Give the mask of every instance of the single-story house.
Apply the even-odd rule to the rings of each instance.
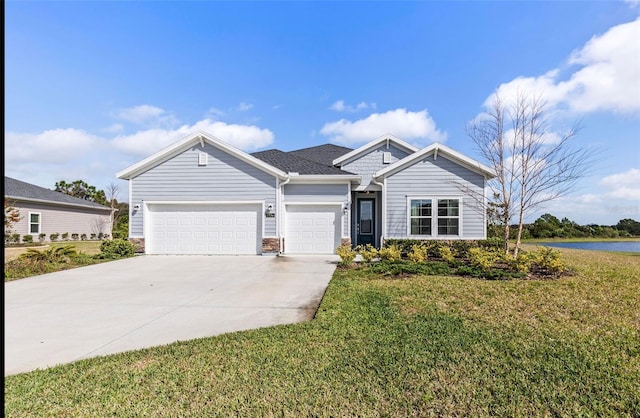
[[[117,178],[129,180],[130,215],[129,238],[148,254],[262,254],[273,253],[296,254],[332,254],[340,244],[371,244],[379,248],[384,239],[399,238],[426,239],[486,239],[485,189],[487,180],[496,175],[492,169],[443,145],[435,143],[421,150],[390,134],[384,135],[357,149],[328,144],[286,152],[274,149],[248,154],[205,132],[194,132],[181,140],[118,173]]]
[[[12,225],[12,232],[22,236],[31,235],[36,243],[39,239],[40,234],[45,234],[44,241],[50,241],[50,234],[61,234],[68,233],[70,239],[73,233],[81,237],[84,233],[88,239],[94,233],[96,238],[101,234],[111,234],[111,208],[92,202],[5,176],[4,183],[4,198],[10,206],[18,210],[21,218],[18,222]]]

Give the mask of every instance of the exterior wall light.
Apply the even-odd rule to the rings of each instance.
[[[140,210],[141,207],[140,204],[136,204],[133,206],[133,210],[138,211],[136,210]]]
[[[268,206],[265,211],[265,216],[269,218],[271,217],[275,217],[275,212],[273,206],[274,205],[268,205]]]
[[[345,202],[343,206],[343,213],[346,215],[348,213],[349,209],[349,202]]]

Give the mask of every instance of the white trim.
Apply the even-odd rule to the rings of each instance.
[[[133,236],[132,232],[133,218],[133,203],[132,198],[133,190],[132,192],[133,186],[133,179],[128,180],[128,185],[129,191],[128,189],[129,201],[129,211],[128,230],[128,234],[129,238],[140,238],[142,237]],[[143,220],[144,222],[144,217]]]
[[[428,156],[428,154],[438,152],[446,158],[475,172],[482,175],[486,178],[492,178],[496,176],[495,171],[489,167],[458,152],[444,145],[438,143],[434,143],[421,150],[404,158],[377,172],[373,176],[375,179],[393,174],[403,169]]]
[[[270,165],[261,160],[242,151],[203,131],[196,131],[177,141],[167,147],[136,163],[117,173],[116,176],[121,179],[130,179],[149,169],[153,166],[165,161],[170,158],[183,152],[192,145],[205,142],[233,156],[270,174],[284,178],[287,176],[285,172]]]
[[[335,205],[341,206],[345,203],[343,202],[329,202],[325,201],[319,202],[288,202],[284,202],[285,207],[290,205],[311,206],[316,205],[320,206]]]
[[[295,175],[290,173],[289,179],[291,183],[312,183],[335,184],[340,184],[348,182],[360,182],[362,178],[360,175]]]
[[[42,213],[40,212],[33,212],[29,211],[28,213],[27,228],[27,234],[25,235],[38,235],[41,233],[42,229]],[[38,215],[38,231],[36,232],[31,232],[31,226],[32,224],[31,219],[31,215]]]
[[[463,196],[457,195],[406,195],[406,238],[420,240],[435,240],[439,239],[443,240],[460,239],[465,239],[463,232]],[[411,235],[411,200],[431,200],[432,204],[431,227],[431,235]],[[458,214],[457,219],[459,220],[458,227],[458,235],[442,235],[438,234],[438,219],[439,217],[437,213],[438,207],[438,200],[458,200]],[[456,218],[456,217],[445,216],[443,219]]]
[[[357,149],[337,158],[332,161],[332,165],[340,165],[348,162],[361,154],[386,142],[388,149],[389,141],[394,143],[398,147],[405,150],[411,154],[417,152],[418,148],[406,142],[405,142],[391,134],[387,133],[364,145]]]

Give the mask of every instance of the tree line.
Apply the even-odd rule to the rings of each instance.
[[[532,223],[523,225],[522,232],[522,239],[529,239],[564,238],[604,238],[640,237],[640,222],[629,218],[622,219],[615,225],[603,225],[593,224],[581,225],[567,218],[560,219],[548,213],[541,216]],[[497,237],[502,238],[504,233],[504,226],[496,224],[490,224],[487,231],[488,237]],[[511,228],[512,239],[515,239],[516,228]]]

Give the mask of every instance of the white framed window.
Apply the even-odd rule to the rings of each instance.
[[[409,216],[410,220],[409,225],[409,235],[416,236],[432,236],[432,231],[433,211],[431,199],[410,199],[410,205]]]
[[[40,234],[41,230],[41,213],[35,212],[29,212],[28,225],[29,230],[29,234]]]
[[[440,236],[459,236],[460,216],[460,199],[438,199],[437,218],[437,234]]]
[[[457,237],[461,236],[462,223],[461,219],[462,197],[432,196],[407,196],[407,235],[411,238],[423,239],[438,238]]]

